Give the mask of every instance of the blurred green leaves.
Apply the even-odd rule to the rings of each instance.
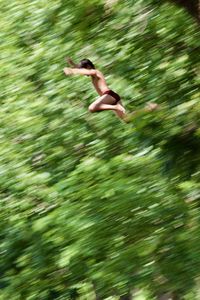
[[[1,0],[1,49],[0,75],[2,79],[0,122],[0,218],[0,248],[1,256],[0,299],[76,299],[78,292],[86,299],[114,296],[127,295],[134,288],[144,289],[152,299],[166,292],[175,293],[178,298],[193,294],[200,267],[199,252],[200,221],[199,216],[199,131],[199,46],[200,34],[197,26],[184,10],[167,3],[158,6],[155,1],[60,1],[21,1],[6,2]],[[120,94],[128,112],[139,111],[131,116],[129,124],[122,123],[110,112],[89,115],[86,107],[97,97],[86,77],[63,77],[64,56],[70,56],[76,61],[86,57],[90,58],[98,68],[104,72],[109,85]],[[147,113],[141,109],[147,101],[154,101],[161,105],[157,111]]]

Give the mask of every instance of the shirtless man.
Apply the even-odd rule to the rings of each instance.
[[[94,86],[95,90],[96,90],[100,97],[89,106],[89,111],[91,112],[95,112],[105,110],[113,110],[119,118],[124,119],[125,115],[125,109],[122,104],[119,95],[113,91],[109,89],[106,83],[104,76],[99,70],[95,69],[95,67],[92,62],[88,59],[85,59],[81,60],[79,64],[75,64],[69,57],[67,61],[72,68],[64,68],[63,72],[64,70],[65,75],[72,75],[77,74],[91,76],[92,82]]]

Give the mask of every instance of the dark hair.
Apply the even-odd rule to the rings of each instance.
[[[86,68],[95,69],[95,67],[93,63],[88,59],[85,59],[81,60],[79,64],[79,68],[85,68],[88,69]]]

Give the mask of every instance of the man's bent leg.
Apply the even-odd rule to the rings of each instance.
[[[123,118],[125,114],[125,110],[121,103],[122,102],[119,102],[116,104],[115,105],[116,101],[112,96],[108,95],[104,95],[102,96],[91,104],[89,107],[89,111],[91,112],[95,112],[105,110],[111,110],[115,111],[117,115],[119,118]]]
[[[102,110],[115,110],[115,101],[111,96],[107,95],[104,95],[102,96],[95,101],[89,106],[89,110],[90,112],[94,112]]]

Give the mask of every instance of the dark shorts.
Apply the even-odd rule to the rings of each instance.
[[[120,96],[118,94],[111,90],[108,90],[104,92],[103,95],[106,95],[107,94],[113,97],[116,101],[115,105],[119,100],[120,102]]]

